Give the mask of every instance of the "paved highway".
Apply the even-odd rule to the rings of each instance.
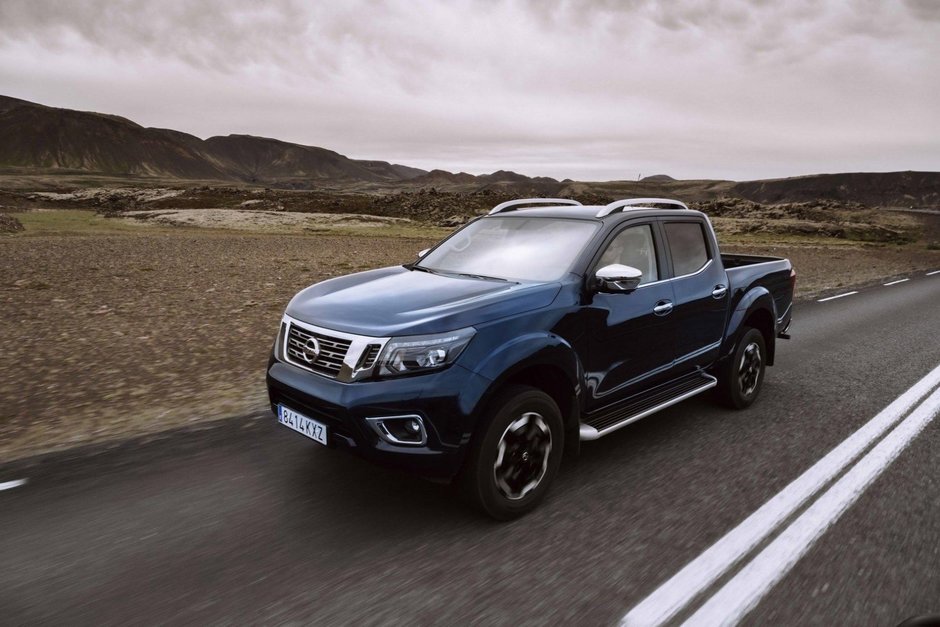
[[[454,498],[451,489],[378,469],[340,451],[327,450],[265,419],[240,423],[244,426],[175,436],[161,442],[80,459],[0,469],[0,624],[250,623],[389,624],[633,624],[684,623],[895,625],[913,614],[940,613],[940,418],[940,275],[917,274],[904,282],[873,287],[837,299],[797,304],[790,342],[782,342],[757,404],[743,413],[725,410],[706,398],[693,399],[584,446],[580,461],[565,466],[549,498],[532,515],[505,525],[485,519]]]

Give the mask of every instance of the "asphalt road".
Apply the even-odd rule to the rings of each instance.
[[[749,411],[731,412],[702,397],[687,401],[583,447],[579,462],[566,465],[546,503],[531,515],[506,525],[489,521],[460,502],[447,487],[384,471],[339,451],[325,449],[265,418],[238,429],[207,431],[74,461],[52,461],[32,468],[4,470],[0,483],[25,478],[27,484],[0,492],[0,624],[211,624],[215,623],[420,624],[616,624],[638,604],[940,364],[940,273],[893,285],[873,287],[840,299],[798,304],[789,342],[779,342],[777,366],[770,369],[759,401]],[[743,624],[896,625],[908,616],[940,611],[940,418],[928,424],[847,508],[743,616]],[[756,554],[755,550],[671,620],[687,619]],[[800,508],[776,532],[800,517]]]

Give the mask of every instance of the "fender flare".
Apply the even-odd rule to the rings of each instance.
[[[563,338],[552,333],[542,332],[522,335],[514,338],[489,355],[474,369],[474,374],[484,378],[489,383],[481,393],[475,390],[465,390],[461,395],[461,404],[476,407],[473,422],[478,423],[492,397],[514,376],[532,367],[549,367],[561,372],[570,385],[576,401],[580,395],[583,367],[575,349]],[[577,414],[572,417],[572,407],[559,407],[569,421],[573,418],[576,424],[579,418]],[[579,405],[575,402],[574,409]]]
[[[744,323],[757,311],[766,310],[771,317],[773,325],[766,348],[768,352],[768,365],[772,365],[774,360],[777,316],[775,302],[770,292],[764,286],[757,286],[747,291],[737,303],[728,320],[726,332],[719,354],[719,360],[725,360],[731,356],[740,337]]]

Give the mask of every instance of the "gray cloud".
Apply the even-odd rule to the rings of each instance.
[[[171,127],[201,135],[242,132],[325,146],[356,157],[393,159],[415,165],[481,172],[507,166],[531,174],[586,178],[627,178],[660,170],[676,176],[746,178],[842,170],[935,169],[940,161],[940,119],[931,100],[940,67],[940,24],[936,3],[925,0],[894,3],[863,0],[841,2],[677,0],[670,2],[597,0],[416,2],[368,1],[312,3],[289,0],[202,2],[3,0],[0,11],[0,92],[53,105],[113,112],[149,125]]]
[[[935,21],[940,21],[940,5],[934,0],[904,0],[904,3],[911,12],[917,17],[921,19]]]

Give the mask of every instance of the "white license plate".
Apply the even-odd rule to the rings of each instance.
[[[281,424],[294,430],[324,445],[327,445],[327,436],[328,430],[327,426],[319,422],[292,410],[282,405],[277,405],[277,416],[278,420]]]

